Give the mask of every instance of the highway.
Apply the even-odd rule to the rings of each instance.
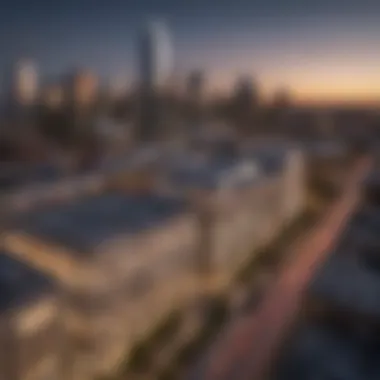
[[[261,379],[265,376],[292,324],[298,315],[303,294],[317,268],[321,265],[335,243],[357,203],[359,198],[361,184],[371,165],[370,158],[363,158],[358,161],[351,172],[346,184],[344,194],[330,208],[315,227],[292,246],[289,255],[292,259],[285,263],[279,274],[267,291],[262,302],[250,315],[239,317],[235,319],[205,356],[189,374],[187,380],[244,380]]]

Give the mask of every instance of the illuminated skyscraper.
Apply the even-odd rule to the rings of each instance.
[[[37,71],[32,61],[27,60],[23,60],[17,62],[13,70],[11,88],[11,95],[12,101],[20,105],[25,106],[32,105],[35,101],[37,96],[38,90],[38,76]]]
[[[15,125],[30,125],[32,120],[33,111],[33,107],[36,103],[38,94],[38,76],[37,71],[33,63],[29,60],[20,60],[12,64],[5,78],[5,90],[4,115]]]
[[[199,132],[202,127],[201,127],[203,119],[202,110],[203,99],[204,93],[205,77],[203,72],[198,70],[193,70],[189,75],[187,79],[186,90],[186,94],[188,102],[188,112],[189,132]]]
[[[172,63],[172,49],[169,34],[164,24],[157,22],[151,22],[144,28],[140,37],[138,49],[139,53],[140,91],[140,124],[138,127],[138,138],[144,140],[150,140],[159,136],[162,119],[162,104],[160,104],[160,94],[170,75]]]
[[[69,73],[64,84],[65,90],[65,100],[66,110],[65,114],[68,119],[69,123],[75,132],[76,134],[84,133],[90,130],[92,120],[94,113],[94,106],[96,105],[96,101],[98,97],[98,78],[91,71],[83,69],[75,70]]]

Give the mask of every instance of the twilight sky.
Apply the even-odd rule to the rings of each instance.
[[[140,27],[149,16],[163,17],[171,31],[174,42],[176,67],[181,74],[193,68],[200,68],[207,71],[211,88],[227,90],[237,75],[247,73],[255,76],[265,92],[269,93],[278,86],[289,86],[298,98],[304,100],[362,100],[380,98],[380,0],[323,0],[317,1],[299,0],[35,0],[4,0],[0,13],[0,72],[5,73],[7,65],[17,57],[29,57],[37,62],[42,76],[54,75],[78,65],[92,68],[105,78],[134,81],[136,73],[136,37]]]

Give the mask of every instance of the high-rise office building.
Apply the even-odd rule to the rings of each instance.
[[[5,97],[4,108],[4,114],[9,121],[11,121],[12,125],[23,126],[30,125],[33,119],[32,114],[33,106],[36,104],[38,92],[38,74],[35,66],[31,60],[19,60],[12,64],[5,78],[5,89],[4,93]]]
[[[66,84],[67,93],[66,95],[66,99],[68,103],[76,108],[81,108],[89,106],[93,104],[96,99],[98,91],[98,78],[91,72],[87,70],[76,70],[69,75]]]
[[[170,75],[172,60],[172,49],[169,34],[164,24],[159,22],[150,22],[143,30],[140,37],[138,48],[139,52],[140,89],[140,122],[138,128],[138,138],[144,140],[149,140],[154,139],[160,135],[160,127],[162,119],[162,101],[161,92]]]
[[[32,105],[35,101],[37,96],[38,90],[38,76],[36,68],[32,61],[26,60],[22,60],[17,62],[13,69],[11,81],[12,81],[10,90],[11,94],[12,102],[24,106]]]
[[[66,116],[72,129],[74,134],[80,134],[90,129],[94,109],[98,96],[98,77],[91,72],[92,71],[79,69],[81,70],[75,70],[68,75],[64,84],[65,92]]]
[[[199,102],[203,96],[205,80],[205,77],[203,72],[199,70],[193,70],[189,75],[187,81],[187,94],[191,101]]]
[[[42,89],[41,94],[41,101],[42,105],[50,109],[55,109],[60,107],[63,103],[64,97],[64,93],[63,89],[61,85],[57,83],[52,83],[47,85]]]
[[[257,109],[259,104],[259,93],[257,85],[255,81],[249,76],[244,76],[239,78],[236,84],[235,88],[235,92],[233,98],[233,106],[234,120],[236,124],[237,129],[244,133],[244,134],[253,132],[253,128],[256,128],[255,121],[257,113]]]
[[[150,22],[143,30],[141,35],[139,48],[140,82],[144,88],[155,89],[162,87],[165,83],[170,75],[172,64],[172,49],[169,32],[163,23],[157,21],[155,22]]]
[[[194,132],[199,133],[202,128],[203,116],[202,112],[203,108],[202,106],[204,93],[205,77],[203,72],[199,70],[193,70],[189,75],[187,79],[186,88],[186,95],[188,106],[188,115],[187,120],[189,124],[189,130],[190,134]]]
[[[251,77],[247,76],[243,76],[238,79],[235,88],[235,101],[240,108],[248,109],[252,109],[258,105],[259,97],[257,85]]]

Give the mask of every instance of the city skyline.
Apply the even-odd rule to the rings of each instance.
[[[251,75],[257,79],[265,96],[272,93],[279,87],[289,87],[296,101],[374,101],[380,98],[380,53],[377,49],[377,37],[380,33],[380,6],[374,3],[356,4],[337,0],[330,2],[322,1],[317,4],[307,4],[292,0],[281,2],[274,0],[247,3],[239,0],[233,2],[209,0],[203,3],[195,1],[185,7],[170,1],[165,2],[144,0],[139,5],[126,2],[111,1],[106,4],[94,6],[85,0],[74,2],[69,1],[54,9],[46,1],[41,0],[25,9],[25,1],[19,0],[6,7],[0,18],[2,56],[0,60],[0,68],[4,73],[9,62],[17,58],[28,57],[38,63],[41,76],[53,76],[79,65],[91,68],[103,78],[134,83],[137,78],[136,40],[141,26],[151,14],[165,20],[172,35],[175,53],[175,70],[183,74],[199,68],[205,72],[208,78],[208,87],[213,91],[219,90],[228,91],[240,74]]]

